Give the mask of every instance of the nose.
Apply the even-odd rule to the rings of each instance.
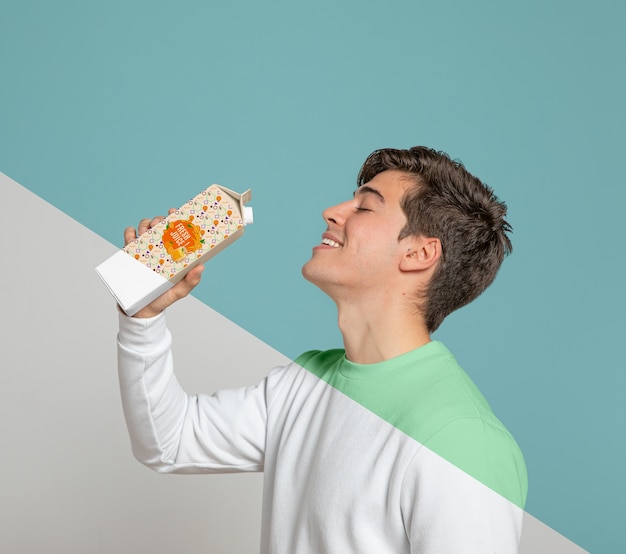
[[[350,200],[327,208],[322,212],[323,219],[328,223],[334,223],[341,226],[345,223],[346,218],[351,211],[352,210],[351,205],[354,200]]]

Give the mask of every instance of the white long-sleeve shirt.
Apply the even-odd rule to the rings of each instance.
[[[288,366],[274,368],[257,386],[189,397],[182,389],[173,372],[171,338],[163,315],[152,319],[133,319],[120,314],[119,367],[123,405],[135,456],[143,463],[161,472],[202,473],[265,471],[261,552],[290,554],[357,553],[481,554],[517,552],[527,485],[525,465],[518,446],[444,345],[435,341],[392,360],[370,365],[351,364],[341,350],[307,353]]]

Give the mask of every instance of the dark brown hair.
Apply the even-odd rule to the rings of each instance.
[[[370,154],[359,173],[357,181],[359,186],[368,182],[379,173],[391,169],[405,172],[414,183],[404,194],[401,204],[407,218],[407,224],[398,239],[413,235],[439,238],[442,246],[442,254],[434,274],[425,291],[416,291],[421,301],[419,307],[430,333],[436,330],[448,314],[470,302],[477,297],[492,283],[503,260],[513,249],[507,233],[513,229],[504,219],[508,208],[495,195],[492,189],[468,172],[460,162],[453,160],[445,153],[421,146],[406,150],[382,149]]]

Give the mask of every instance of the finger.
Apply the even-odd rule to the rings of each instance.
[[[172,288],[172,292],[177,300],[181,299],[189,295],[194,288],[200,283],[202,274],[204,268],[203,264],[195,267],[178,283]]]
[[[138,235],[142,235],[144,233],[148,230],[154,227],[159,223],[165,219],[165,216],[160,215],[153,218],[145,218],[140,221],[138,227]]]
[[[150,224],[152,220],[153,219],[147,218],[141,219],[138,225],[138,235],[142,235],[144,233],[150,228]]]
[[[160,215],[153,218],[150,223],[149,226],[151,228],[155,227],[156,225],[165,219],[165,216]]]
[[[170,208],[168,211],[168,215],[170,215],[176,212],[178,210],[175,208]]]
[[[132,227],[127,227],[124,231],[124,244],[125,246],[137,238],[136,232],[134,227],[130,226]]]
[[[183,280],[186,280],[189,285],[194,288],[200,283],[204,269],[204,265],[199,265],[194,268],[187,274]]]

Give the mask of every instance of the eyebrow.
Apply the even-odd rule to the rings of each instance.
[[[354,198],[359,194],[361,195],[370,193],[377,197],[378,200],[383,204],[385,204],[385,199],[383,195],[377,190],[367,185],[361,185],[353,194]]]

